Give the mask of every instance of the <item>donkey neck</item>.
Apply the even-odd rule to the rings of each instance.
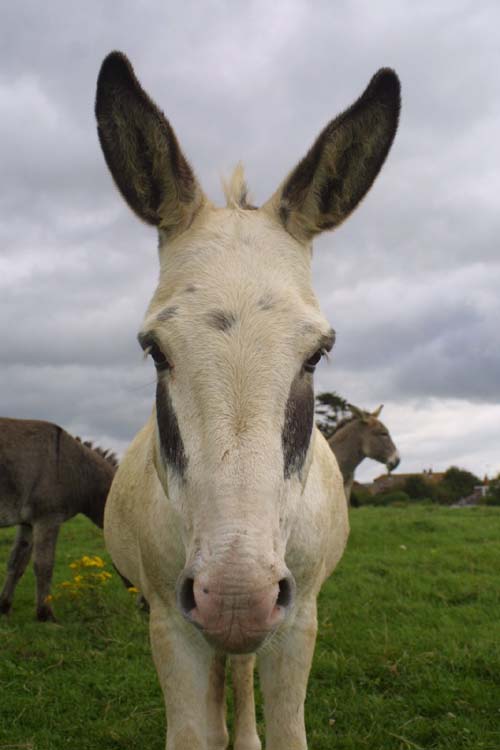
[[[115,472],[113,467],[103,459],[99,459],[87,477],[87,489],[86,496],[82,498],[83,505],[82,512],[94,523],[100,528],[103,528],[104,518],[104,511],[106,500],[113,478]]]
[[[359,420],[355,420],[347,424],[331,436],[329,440],[329,444],[335,455],[345,482],[353,479],[355,470],[365,457],[362,448],[362,438]]]
[[[103,525],[105,503],[116,468],[90,448],[82,445],[70,438],[66,460],[66,470],[71,472],[71,481],[67,482],[70,496],[69,501],[74,508],[76,513],[83,513],[94,523],[102,529]]]

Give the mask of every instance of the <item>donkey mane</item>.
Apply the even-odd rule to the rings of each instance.
[[[245,179],[243,163],[239,162],[236,166],[229,180],[222,179],[222,184],[226,200],[226,207],[243,210],[256,210],[257,207],[249,202],[249,198],[248,187]]]
[[[119,465],[119,460],[115,453],[108,449],[103,449],[101,446],[95,445],[89,440],[82,440],[79,436],[75,436],[76,441],[88,448],[97,454],[102,458],[106,460],[112,467],[116,469]]]
[[[349,416],[347,416],[341,419],[334,428],[332,432],[329,436],[330,437],[336,434],[349,424],[356,420],[360,419],[360,416],[356,414],[352,414]],[[364,412],[365,416],[369,416],[369,412]]]

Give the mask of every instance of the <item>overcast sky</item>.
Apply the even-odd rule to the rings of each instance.
[[[390,1],[277,0],[152,2],[20,2],[3,4],[0,22],[0,413],[9,416],[47,419],[122,452],[151,410],[155,380],[151,364],[143,360],[135,338],[158,274],[155,231],[136,220],[115,189],[98,145],[93,113],[96,77],[103,58],[113,48],[128,54],[142,83],[168,117],[207,194],[222,204],[220,181],[242,159],[255,203],[265,201],[329,120],[356,99],[379,66],[393,66],[402,81],[403,103],[399,132],[385,165],[366,200],[341,228],[315,242],[313,279],[323,310],[338,334],[333,358],[317,370],[316,390],[334,390],[368,410],[384,402],[383,418],[402,454],[401,471],[442,470],[454,463],[481,474],[500,472],[500,6],[496,0]],[[366,480],[383,472],[382,466],[366,460],[357,477]]]

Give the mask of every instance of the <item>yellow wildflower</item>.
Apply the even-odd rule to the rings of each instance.
[[[104,571],[100,573],[95,573],[94,576],[95,580],[99,581],[103,583],[107,581],[111,576],[110,574],[105,571]]]

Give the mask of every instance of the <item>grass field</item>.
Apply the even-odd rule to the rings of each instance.
[[[310,750],[500,750],[500,509],[451,509],[423,506],[408,508],[364,508],[351,512],[352,532],[347,553],[332,579],[324,586],[319,605],[320,630],[306,708]],[[146,615],[135,609],[134,598],[115,577],[72,598],[71,587],[60,585],[78,573],[99,572],[104,569],[71,570],[68,564],[84,555],[100,555],[110,568],[100,533],[82,517],[63,526],[58,552],[54,591],[59,624],[37,624],[34,619],[32,571],[21,581],[10,617],[0,619],[0,749],[73,750],[164,750],[164,714],[162,698],[149,653]],[[0,531],[0,569],[2,578],[14,529]]]

